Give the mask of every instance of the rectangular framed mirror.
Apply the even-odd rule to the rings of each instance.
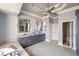
[[[19,34],[21,32],[30,32],[30,20],[28,19],[19,19],[18,24],[18,30]]]

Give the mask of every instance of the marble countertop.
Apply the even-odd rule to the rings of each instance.
[[[16,37],[19,38],[24,37],[31,36],[43,34],[45,33],[38,33],[32,34],[34,33],[29,34],[23,33],[21,34],[20,34]]]

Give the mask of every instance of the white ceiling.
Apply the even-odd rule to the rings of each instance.
[[[42,16],[43,17],[45,12],[46,12],[47,9],[57,5],[60,3],[24,3],[21,9],[21,10],[29,12],[35,14],[39,16]],[[79,5],[78,3],[69,3],[63,4],[64,3],[61,4],[56,8],[53,10],[51,11],[56,13],[62,11],[69,8]],[[21,12],[20,14],[22,14]],[[48,4],[49,4],[49,5],[48,6]]]

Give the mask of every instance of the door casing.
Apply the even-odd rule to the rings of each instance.
[[[61,40],[61,44],[62,46],[74,49],[74,47],[72,47],[72,45],[70,46],[63,45],[63,33],[61,33],[62,37]],[[72,20],[67,20],[65,21],[60,22],[62,23],[63,26],[63,23],[66,22],[73,22],[73,29],[75,28],[74,24],[76,23]],[[75,44],[77,43],[74,43],[74,39],[75,35],[74,34],[74,30],[73,31],[73,36],[72,34],[73,38],[73,46]],[[62,29],[61,29],[63,32],[63,27],[62,25],[61,27]]]

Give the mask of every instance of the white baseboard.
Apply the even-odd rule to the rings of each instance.
[[[60,43],[58,43],[58,45],[66,47],[67,46],[65,46]],[[76,50],[76,48],[71,48],[74,50]]]
[[[57,44],[62,46],[62,44],[60,43]]]
[[[73,50],[76,50],[76,48],[73,48]]]
[[[45,41],[50,42],[50,40],[49,39],[45,39]]]
[[[57,39],[51,39],[54,40],[59,40]]]

